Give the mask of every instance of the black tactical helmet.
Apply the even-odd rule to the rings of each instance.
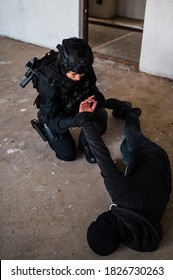
[[[57,49],[59,50],[61,62],[63,65],[67,70],[68,71],[72,71],[78,74],[82,74],[88,71],[91,66],[92,66],[94,59],[92,51],[90,46],[86,43],[84,39],[73,37],[74,38],[65,39],[62,41],[62,45],[58,44]]]

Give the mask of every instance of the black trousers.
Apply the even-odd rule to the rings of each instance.
[[[71,161],[75,160],[77,153],[75,142],[69,130],[64,131],[66,132],[60,133],[54,133],[56,140],[52,141],[49,137],[48,140],[49,145],[55,152],[57,157],[62,160],[67,161]],[[103,108],[96,110],[93,114],[93,122],[96,129],[99,132],[100,136],[104,134],[107,128],[107,111]],[[86,145],[87,141],[84,133],[82,129],[79,137],[79,141],[80,145]]]

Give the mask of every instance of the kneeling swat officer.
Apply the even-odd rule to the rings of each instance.
[[[97,108],[93,114],[94,125],[101,135],[107,130],[107,113],[104,107],[105,103],[105,99],[103,95],[96,86],[96,77],[92,65],[94,60],[92,51],[90,47],[83,39],[77,38],[63,39],[62,45],[57,45],[58,52],[50,51],[40,63],[38,72],[32,76],[33,85],[39,93],[35,101],[38,109],[38,122],[35,120],[31,121],[34,127],[38,125],[42,130],[43,133],[50,146],[55,152],[58,158],[65,161],[73,161],[76,157],[76,146],[69,129],[76,126],[76,114],[78,113],[80,103],[88,97],[94,94],[94,97],[97,102]],[[79,148],[85,155],[87,161],[95,164],[96,160],[90,149],[82,129],[79,138]]]

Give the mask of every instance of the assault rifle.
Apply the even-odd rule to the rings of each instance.
[[[32,58],[34,59],[29,60],[25,66],[25,67],[27,71],[26,71],[24,80],[20,83],[20,86],[23,88],[32,80],[33,76],[38,74],[39,67],[43,61],[45,61],[49,58],[51,54],[55,54],[55,58],[57,57],[57,53],[53,50],[50,50],[49,52],[45,54],[46,55],[39,59],[36,57]]]
[[[27,62],[26,66],[25,66],[27,71],[26,71],[25,75],[26,79],[25,77],[22,82],[21,81],[20,85],[23,89],[32,79],[32,78],[36,73],[37,75],[38,66],[39,68],[40,60],[36,58],[38,57],[34,57],[34,58]]]

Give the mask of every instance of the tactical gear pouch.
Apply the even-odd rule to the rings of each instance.
[[[32,78],[33,88],[36,88],[37,90],[37,76],[35,75],[34,74]]]
[[[39,93],[34,101],[33,105],[36,105],[37,109],[41,109],[40,108],[41,97],[40,96]]]
[[[32,126],[37,132],[44,141],[47,141],[48,137],[47,139],[47,135],[44,130],[40,123],[39,124],[38,120],[34,119],[32,121],[31,119],[31,124]]]

